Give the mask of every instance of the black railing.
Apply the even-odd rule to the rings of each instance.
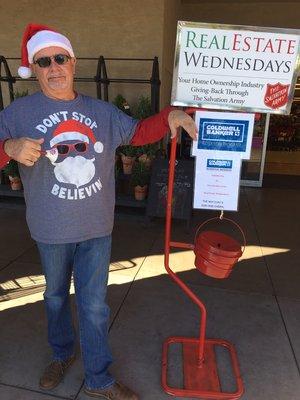
[[[74,77],[74,82],[90,82],[96,84],[96,97],[105,101],[109,101],[109,86],[114,83],[146,84],[150,84],[150,90],[151,108],[153,113],[157,113],[159,110],[159,101],[160,83],[158,57],[154,57],[153,59],[127,58],[105,58],[101,56],[98,58],[78,58],[78,60],[98,61],[96,71],[96,75],[92,77]],[[152,70],[151,75],[148,79],[126,78],[115,78],[108,75],[106,61],[115,62],[129,61],[137,63],[142,62],[152,62]],[[5,58],[4,56],[0,56],[0,111],[4,108],[2,85],[7,83],[8,87],[10,103],[14,100],[14,86],[17,81],[37,81],[36,78],[23,79],[17,76],[12,76],[9,66],[8,61],[13,60],[19,60],[19,58]]]

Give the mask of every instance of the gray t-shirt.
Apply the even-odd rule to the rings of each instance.
[[[39,92],[32,95],[18,99],[0,113],[0,139],[27,137],[36,139],[44,138],[42,149],[47,153],[37,161],[33,167],[19,166],[27,209],[26,214],[28,225],[33,239],[46,243],[73,243],[107,235],[111,233],[113,225],[115,198],[114,167],[116,148],[120,145],[130,143],[138,121],[128,116],[111,104],[79,94],[73,101],[52,100]]]

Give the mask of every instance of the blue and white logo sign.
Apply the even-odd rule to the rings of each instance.
[[[210,159],[207,159],[207,168],[220,169],[231,169],[233,164],[232,160],[211,159]]]
[[[246,151],[247,139],[249,125],[249,121],[239,121],[234,119],[230,120],[206,118],[201,118],[200,121],[199,132],[198,149],[209,150],[244,152]]]
[[[249,159],[251,148],[254,123],[254,114],[221,112],[196,111],[195,122],[199,129],[198,140],[193,146],[192,155],[196,156],[199,151],[205,150],[240,153],[241,159]]]

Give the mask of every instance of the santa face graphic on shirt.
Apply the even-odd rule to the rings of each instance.
[[[95,157],[91,157],[91,149],[93,153],[100,153],[104,150],[101,142],[97,142],[91,129],[77,121],[67,120],[59,125],[53,134],[53,137],[50,141],[50,150],[46,151],[46,155],[54,167],[54,174],[58,182],[65,184],[75,185],[77,189],[83,187],[91,182],[95,175]],[[90,188],[85,188],[88,194]],[[94,183],[99,185],[100,180]]]

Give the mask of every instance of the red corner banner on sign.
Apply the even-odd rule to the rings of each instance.
[[[279,83],[273,84],[267,84],[267,87],[264,99],[264,104],[268,107],[273,108],[271,109],[276,109],[281,107],[287,103],[288,99],[289,84],[285,85],[282,84],[278,82]]]

